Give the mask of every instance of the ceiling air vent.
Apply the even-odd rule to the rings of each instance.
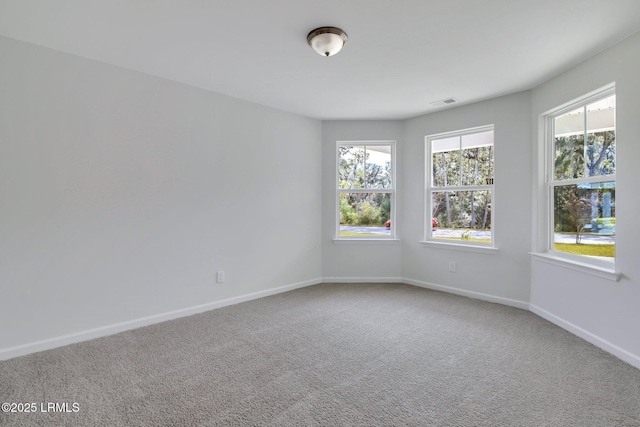
[[[449,98],[441,100],[434,102],[433,101],[430,105],[435,107],[448,105],[453,103],[458,102],[453,98]]]

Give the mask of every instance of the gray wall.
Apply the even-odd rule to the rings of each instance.
[[[321,122],[127,70],[0,37],[0,243],[0,350],[310,280],[321,278]],[[226,283],[215,284],[216,270],[226,271]]]
[[[640,157],[640,145],[633,140],[640,132],[640,83],[637,76],[640,65],[640,33],[532,90],[422,116],[402,122],[402,130],[396,129],[397,122],[328,122],[323,125],[323,177],[324,188],[323,233],[324,275],[358,279],[401,277],[404,282],[528,308],[640,368],[640,341],[638,333],[640,322],[640,266],[637,245],[640,240],[640,229],[635,218],[640,210],[640,199],[634,196],[639,181],[634,161]],[[538,200],[543,168],[538,150],[540,114],[607,85],[616,82],[617,104],[617,137],[616,270],[622,273],[622,280],[615,282],[589,274],[572,265],[553,265],[530,256],[528,252],[541,249],[544,229],[540,220],[546,215]],[[495,197],[494,202],[496,254],[475,253],[423,246],[419,242],[424,236],[424,136],[478,126],[495,124]],[[402,248],[380,245],[342,246],[331,243],[335,218],[335,141],[343,139],[383,139],[398,134],[398,233]],[[448,260],[457,262],[457,273],[448,272]]]
[[[323,277],[328,281],[374,280],[379,281],[400,281],[402,276],[402,248],[400,243],[359,242],[337,243],[333,241],[335,237],[337,216],[336,209],[337,198],[336,187],[337,165],[336,155],[337,141],[355,141],[392,140],[396,141],[396,153],[401,153],[403,149],[403,121],[324,121],[323,126],[323,142],[322,153],[323,175],[322,245],[323,249]],[[396,188],[402,188],[402,179],[403,159],[397,154],[396,163]],[[401,190],[395,204],[401,205]],[[396,214],[400,212],[397,205]],[[399,227],[397,232],[403,228]]]
[[[326,280],[346,281],[351,280],[404,280],[418,285],[432,287],[446,287],[459,293],[476,293],[495,300],[525,307],[529,298],[529,263],[531,211],[530,117],[530,92],[525,92],[402,121],[331,121],[323,123],[323,275]],[[427,135],[479,126],[495,124],[495,198],[493,207],[496,220],[495,241],[500,250],[497,254],[481,254],[421,246],[419,242],[424,239],[424,139]],[[386,244],[373,242],[337,244],[332,240],[335,236],[336,208],[336,141],[365,140],[380,140],[397,139],[397,233],[401,244]],[[457,273],[448,273],[448,261],[456,261]]]
[[[640,145],[633,140],[640,132],[640,82],[640,34],[636,35],[534,89],[403,121],[316,121],[119,68],[0,38],[0,233],[0,323],[17,326],[0,330],[0,353],[4,349],[245,295],[254,295],[283,286],[314,283],[320,280],[397,280],[526,307],[640,367],[640,345],[637,328],[640,323],[640,265],[637,251],[640,229],[635,223],[640,201],[634,196],[638,180],[633,162],[640,157]],[[617,268],[624,276],[616,283],[583,272],[530,259],[529,251],[540,247],[539,169],[538,122],[541,113],[614,81],[617,89]],[[495,124],[495,198],[494,202],[496,254],[475,253],[422,246],[424,217],[424,136],[488,124]],[[397,232],[399,244],[335,244],[335,146],[337,140],[397,140]],[[227,282],[221,286],[214,283],[216,270],[226,270]],[[447,261],[457,261],[458,272],[448,273]]]
[[[530,98],[529,91],[419,117],[406,121],[404,151],[402,224],[403,230],[403,274],[405,278],[421,282],[454,288],[462,293],[470,292],[483,294],[505,300],[509,303],[526,303],[529,298],[529,262],[531,210],[530,190],[531,186],[530,145]],[[490,124],[494,125],[495,192],[491,207],[494,218],[494,241],[499,250],[496,254],[476,253],[422,246],[419,241],[424,240],[425,136]],[[448,261],[456,262],[457,270],[454,274],[448,271]]]
[[[531,295],[532,309],[553,321],[640,367],[640,254],[638,247],[640,240],[640,228],[638,224],[640,201],[638,190],[639,180],[637,161],[640,157],[640,144],[637,139],[640,134],[640,33],[630,38],[534,89],[532,93],[532,125],[534,137],[533,163],[535,173],[539,170],[541,160],[535,148],[539,137],[538,122],[540,115],[555,107],[613,82],[616,84],[616,148],[617,152],[616,237],[616,270],[622,273],[622,278],[618,283],[578,271],[548,264],[535,258],[532,262]],[[539,173],[535,175],[536,185],[543,179]],[[536,211],[537,218],[541,218],[542,212]],[[534,232],[539,225],[534,220]]]

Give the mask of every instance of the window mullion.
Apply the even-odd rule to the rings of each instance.
[[[572,185],[585,184],[605,182],[612,182],[616,180],[616,174],[612,174],[610,175],[598,175],[589,177],[581,178],[577,178],[561,180],[555,180],[548,183],[548,185],[552,187]]]
[[[555,133],[555,122],[554,118],[549,117],[547,121],[548,127],[547,132],[545,137],[551,141],[551,150],[545,150],[545,172],[546,182],[548,183],[552,182],[555,178],[555,166],[554,164],[556,148]]]
[[[362,164],[363,169],[364,183],[364,187],[365,189],[368,188],[367,172],[366,168],[367,162],[367,149],[366,145],[364,146],[363,147],[363,154],[364,152],[363,159],[363,166]]]
[[[549,203],[548,221],[549,225],[548,230],[548,239],[547,250],[554,250],[555,240],[555,229],[554,227],[555,223],[554,219],[555,213],[555,208],[554,187],[549,186],[547,191],[547,195]]]
[[[459,181],[458,181],[460,186],[462,186],[463,181],[462,176],[463,176],[462,171],[463,170],[462,163],[462,136],[459,136]]]
[[[583,176],[588,177],[589,175],[587,158],[588,146],[588,125],[587,110],[587,106],[585,105],[583,110],[584,112],[584,134],[583,161],[584,167]]]
[[[494,187],[494,185],[467,185],[465,186],[457,186],[435,187],[429,187],[430,190],[443,192],[444,191],[475,191],[492,190]]]

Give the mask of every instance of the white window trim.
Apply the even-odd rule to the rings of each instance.
[[[495,177],[495,126],[492,124],[443,133],[429,135],[425,136],[425,174],[424,197],[424,240],[419,242],[425,247],[439,248],[473,252],[495,254],[499,250],[495,244],[495,214],[493,207],[495,204],[495,184],[478,186],[451,186],[447,187],[448,191],[462,190],[463,191],[470,191],[469,187],[480,190],[490,190],[492,210],[491,215],[491,243],[478,243],[466,241],[449,241],[432,237],[431,215],[432,209],[432,199],[430,196],[432,189],[432,140],[478,133],[490,131],[494,131],[494,179]]]
[[[348,140],[346,141],[337,141],[335,151],[335,194],[334,200],[336,204],[335,215],[335,232],[333,240],[335,244],[394,244],[400,241],[396,237],[396,144],[396,140]],[[373,146],[378,145],[382,146],[387,145],[391,147],[391,188],[385,189],[354,189],[348,190],[339,188],[339,147],[348,145],[359,146]],[[340,236],[340,210],[339,193],[348,192],[377,193],[391,193],[391,203],[390,218],[391,222],[390,233],[389,237],[368,237],[346,236]]]
[[[552,245],[554,241],[554,226],[553,209],[551,209],[551,193],[556,185],[573,185],[575,180],[554,181],[554,169],[550,166],[554,163],[554,150],[549,141],[553,140],[551,120],[558,116],[575,109],[581,105],[586,105],[615,94],[615,82],[598,89],[543,113],[539,117],[538,145],[536,150],[538,162],[538,183],[535,189],[534,202],[537,206],[538,215],[534,219],[534,229],[533,233],[534,251],[529,254],[541,261],[558,266],[614,281],[618,281],[622,274],[616,270],[615,258],[611,260],[565,253],[553,250]],[[588,178],[579,180],[580,182],[589,181],[597,182],[610,181],[616,181],[616,174]]]
[[[530,252],[530,255],[539,260],[546,263],[568,269],[581,272],[587,274],[616,282],[620,280],[622,274],[611,269],[601,267],[576,260],[570,259],[566,257],[560,257],[556,255],[558,252],[555,251],[547,253],[535,252]]]
[[[333,241],[336,244],[366,244],[396,244],[400,243],[400,240],[395,238],[381,238],[371,237],[367,238],[361,237],[342,237],[340,238],[334,238]]]
[[[429,241],[420,241],[419,243],[424,247],[453,250],[458,251],[480,253],[491,254],[495,254],[500,250],[496,247],[485,246],[481,246],[478,244],[473,244],[468,242],[462,243],[453,243],[443,242],[435,240],[431,240]]]

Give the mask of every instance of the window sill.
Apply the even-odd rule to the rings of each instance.
[[[333,240],[334,244],[397,244],[401,241],[399,239],[385,238],[386,239],[370,238],[334,238]]]
[[[593,265],[581,262],[554,256],[547,253],[542,253],[530,252],[530,255],[541,261],[546,263],[581,272],[602,278],[617,282],[620,278],[622,274],[612,269]]]
[[[468,244],[447,243],[443,242],[429,241],[420,241],[419,243],[426,247],[446,249],[460,251],[480,253],[490,254],[494,254],[498,253],[499,249],[494,247],[472,245]]]

